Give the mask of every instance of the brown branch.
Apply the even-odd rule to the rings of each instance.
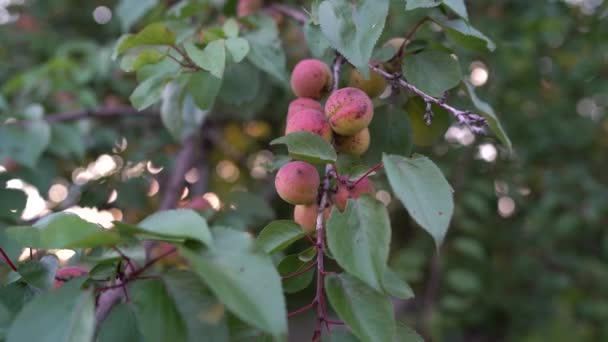
[[[309,21],[309,17],[302,11],[298,10],[282,4],[274,3],[265,8],[278,12],[287,16],[291,18],[301,24],[305,24]]]
[[[397,54],[398,58],[402,57],[407,46],[410,42],[413,36],[422,25],[423,24],[431,18],[425,16],[416,23],[411,30],[407,33],[403,42],[401,46],[400,46]]]
[[[185,181],[185,175],[191,167],[195,159],[195,148],[197,145],[198,137],[194,135],[185,139],[182,146],[182,147],[176,156],[174,166],[165,187],[161,202],[159,206],[159,210],[166,210],[175,208],[180,199]]]

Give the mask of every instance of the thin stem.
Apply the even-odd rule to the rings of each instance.
[[[413,36],[417,31],[425,22],[429,20],[429,19],[430,18],[425,16],[418,21],[406,35],[404,41],[400,47],[397,54],[398,58],[402,57],[407,46],[410,42]]]
[[[399,74],[392,74],[383,70],[380,68],[370,63],[370,69],[379,74],[391,82],[395,83],[419,96],[427,103],[431,103],[439,106],[451,113],[457,120],[461,124],[468,127],[473,133],[480,134],[485,132],[485,128],[488,124],[487,120],[483,117],[470,111],[464,111],[457,109],[446,103],[443,98],[436,98],[429,95],[418,89],[418,88],[404,80]]]
[[[303,307],[292,312],[288,313],[288,318],[290,318],[297,315],[307,311],[311,309],[316,303],[315,301],[314,301],[309,304]]]
[[[345,323],[341,321],[335,321],[327,319],[324,321],[328,323],[328,324],[335,325],[345,325]]]
[[[0,249],[0,254],[2,257],[2,258],[6,263],[13,271],[17,272],[17,268],[5,252],[1,247]]]
[[[267,7],[267,8],[283,14],[293,19],[299,23],[303,24],[307,23],[309,19],[307,15],[303,12],[285,5],[275,3]]]
[[[299,271],[281,277],[283,280],[292,278],[302,274],[305,273],[313,268],[316,264],[316,262],[314,262],[312,263],[303,269]]]
[[[352,187],[356,186],[358,184],[372,173],[383,167],[383,162],[380,162],[380,163],[376,165],[367,171],[358,179],[352,184]]]
[[[124,254],[118,247],[113,247],[113,251],[114,249],[128,265],[133,269],[135,269],[135,266],[131,259]]]

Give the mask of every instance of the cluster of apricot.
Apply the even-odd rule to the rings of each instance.
[[[299,62],[292,71],[291,80],[291,87],[297,98],[289,104],[287,116],[285,134],[301,131],[306,131],[317,135],[332,144],[339,153],[360,156],[368,150],[370,143],[370,135],[368,127],[373,118],[374,110],[371,97],[380,96],[386,85],[384,79],[376,75],[367,80],[354,68],[350,75],[349,86],[332,92],[333,77],[330,68],[324,62],[314,59],[307,59]],[[280,197],[294,206],[294,220],[308,233],[315,232],[316,226],[320,180],[318,170],[311,164],[301,161],[292,161],[281,167],[276,175],[275,186]],[[352,183],[347,176],[339,176],[337,180],[337,187],[332,193],[330,206],[325,209],[325,220],[329,215],[333,204],[341,211],[345,209],[348,198],[356,198],[365,193],[371,193],[375,190],[367,177]],[[324,106],[320,101],[329,94]]]

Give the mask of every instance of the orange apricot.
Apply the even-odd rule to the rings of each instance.
[[[297,64],[294,68],[291,75],[291,87],[296,96],[301,97],[306,97],[315,99],[319,99],[324,96],[330,90],[333,78],[329,67],[322,61],[314,59],[304,59]]]
[[[373,103],[366,93],[357,88],[351,87],[346,87],[333,92],[328,99],[325,105],[325,113],[329,120],[330,125],[334,132],[346,136],[351,136],[361,131],[369,125],[373,117]]]

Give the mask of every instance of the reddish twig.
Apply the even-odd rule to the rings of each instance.
[[[277,3],[275,3],[268,6],[267,8],[283,14],[293,19],[301,24],[306,24],[309,19],[307,15],[302,11],[289,7],[289,6]]]
[[[345,325],[345,323],[341,321],[335,321],[327,319],[324,321],[328,323],[328,324],[335,325]]]
[[[13,271],[17,272],[17,268],[2,248],[0,248],[0,254],[5,262]]]
[[[354,182],[353,181],[352,187],[354,187],[367,177],[372,173],[383,167],[383,162],[380,162],[380,163],[371,168],[367,171],[358,179]]]
[[[410,42],[410,41],[413,36],[417,31],[425,22],[429,20],[429,19],[430,18],[425,16],[416,23],[413,27],[406,35],[404,40],[401,46],[400,45],[397,55],[399,59],[403,56],[405,49]]]
[[[285,276],[282,276],[281,279],[283,279],[283,280],[292,278],[302,274],[305,273],[313,268],[316,264],[316,262],[314,262],[312,263],[301,270]]]
[[[288,318],[289,318],[307,311],[311,309],[316,303],[315,301],[314,301],[309,304],[303,307],[292,312],[288,313]]]

